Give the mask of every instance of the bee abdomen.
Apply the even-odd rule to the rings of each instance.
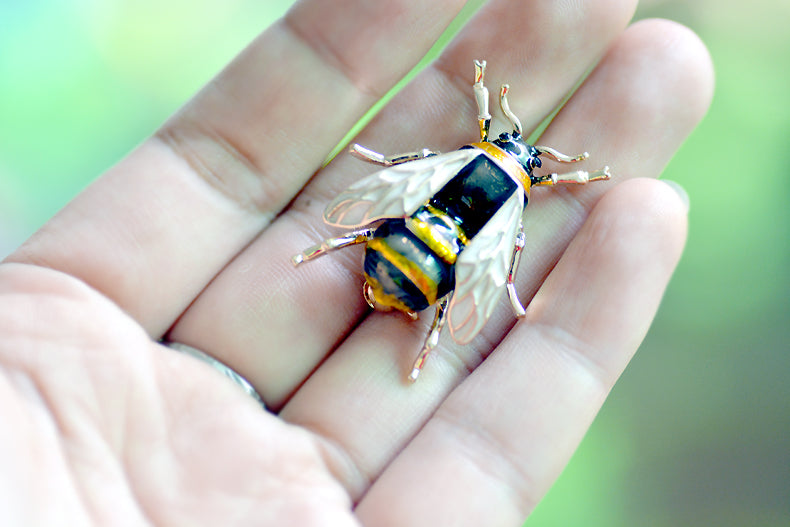
[[[364,265],[366,279],[378,304],[404,311],[420,311],[435,303],[440,298],[450,291],[454,282],[454,274],[453,265],[437,254],[413,232],[408,228],[405,220],[390,220],[382,224],[367,243]]]

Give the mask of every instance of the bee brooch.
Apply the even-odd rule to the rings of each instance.
[[[515,317],[522,318],[526,311],[517,296],[514,280],[525,239],[522,217],[532,187],[565,184],[582,184],[611,178],[608,167],[590,173],[580,170],[562,174],[534,175],[533,170],[542,166],[541,155],[560,163],[574,163],[588,158],[587,153],[571,157],[550,148],[524,143],[520,122],[510,109],[507,99],[508,85],[502,85],[500,92],[500,108],[513,127],[513,133],[504,133],[492,142],[488,140],[491,117],[488,111],[488,89],[483,85],[486,62],[475,61],[474,95],[477,103],[480,141],[443,154],[426,149],[419,152],[385,156],[356,144],[351,147],[350,154],[385,168],[357,181],[336,197],[325,209],[324,220],[327,224],[352,230],[309,248],[291,258],[295,266],[334,250],[365,243],[363,296],[371,308],[382,310],[398,309],[416,320],[416,313],[436,304],[434,320],[409,376],[409,381],[415,381],[446,323],[455,342],[466,344],[477,335],[491,316],[501,290],[505,286]]]

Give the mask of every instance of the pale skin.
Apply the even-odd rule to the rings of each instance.
[[[601,62],[539,141],[565,152],[590,151],[585,167],[611,166],[613,180],[571,189],[534,189],[525,220],[527,239],[516,285],[527,315],[516,323],[505,295],[483,332],[468,346],[458,346],[444,334],[415,385],[404,381],[433,316],[429,310],[416,323],[399,314],[370,313],[362,297],[359,247],[346,249],[294,270],[289,258],[317,240],[339,234],[320,220],[322,208],[334,194],[372,169],[345,153],[321,171],[322,160],[366,109],[418,60],[462,5],[460,0],[374,2],[305,0],[268,30],[158,132],[88,188],[0,266],[0,525],[250,525],[347,526],[519,525],[564,467],[608,392],[646,333],[685,242],[687,205],[679,194],[655,178],[708,108],[713,76],[706,49],[690,31],[672,22],[653,20],[628,26],[636,1],[595,0],[560,9],[557,1],[490,1],[445,51],[354,140],[385,154],[427,149],[447,151],[477,139],[476,107],[471,89],[473,59],[488,60],[487,84],[510,83],[510,106],[529,131],[593,63]],[[206,365],[156,343],[163,337],[197,347],[232,366],[256,387],[268,406],[267,411]]]

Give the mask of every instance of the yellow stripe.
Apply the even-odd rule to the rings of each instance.
[[[525,193],[529,196],[531,181],[528,174],[521,164],[505,151],[494,144],[489,142],[474,143],[469,145],[485,152],[492,159],[497,163],[497,165],[513,178],[521,183]]]
[[[406,305],[393,295],[386,293],[379,282],[374,278],[365,273],[365,277],[368,284],[370,285],[376,304],[386,307],[397,309],[406,313],[412,313],[413,311],[410,307]]]
[[[457,256],[452,249],[451,245],[447,241],[436,236],[431,225],[424,221],[416,218],[409,218],[408,228],[438,256],[447,263],[451,264],[455,263]]]
[[[460,242],[464,245],[468,245],[469,240],[459,225],[458,225],[444,212],[436,208],[429,204],[426,204],[425,207],[431,214],[441,219],[443,223],[453,230],[457,230],[456,234]]]
[[[441,227],[423,220],[418,214],[407,219],[407,228],[413,233],[433,251],[438,256],[445,262],[452,265],[456,262],[458,256],[453,241],[457,241],[462,246],[468,245],[469,241],[462,229],[444,212],[437,209],[429,204],[425,204],[424,208],[432,216],[443,223],[450,232],[446,233],[441,231]]]
[[[429,305],[435,304],[437,295],[437,284],[426,275],[419,266],[398,252],[394,250],[381,238],[373,238],[367,242],[367,247],[380,253],[402,273],[423,293],[427,300]],[[375,294],[375,286],[371,284],[374,289]]]
[[[457,254],[454,251],[450,242],[442,237],[437,236],[432,225],[422,220],[413,217],[408,219],[408,228],[438,256],[444,261],[449,264],[454,264],[457,258]]]

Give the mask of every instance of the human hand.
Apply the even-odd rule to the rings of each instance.
[[[524,319],[516,323],[504,300],[479,337],[468,346],[455,346],[445,334],[416,385],[403,382],[432,317],[413,323],[396,314],[369,314],[360,292],[359,252],[351,249],[294,270],[289,257],[319,239],[338,234],[318,219],[328,200],[371,168],[343,154],[322,170],[323,159],[371,104],[414,65],[464,2],[454,0],[333,3],[305,0],[272,27],[164,127],[65,208],[0,267],[0,409],[5,430],[0,436],[2,525],[51,524],[254,525],[518,525],[562,469],[612,385],[645,334],[685,242],[686,205],[669,186],[654,179],[707,108],[712,83],[708,56],[699,41],[684,28],[665,21],[643,21],[624,31],[636,2],[625,0],[596,0],[560,10],[556,2],[490,2],[445,52],[380,113],[357,140],[384,153],[427,148],[449,151],[476,139],[469,73],[472,59],[488,59],[488,84],[511,83],[511,106],[528,130],[539,122],[598,58],[604,58],[548,128],[540,142],[567,151],[590,151],[592,165],[610,164],[616,181],[574,189],[538,189],[531,194],[518,287],[522,300],[531,300]],[[250,379],[266,403],[268,412],[203,364],[155,343],[163,337],[202,349]]]

